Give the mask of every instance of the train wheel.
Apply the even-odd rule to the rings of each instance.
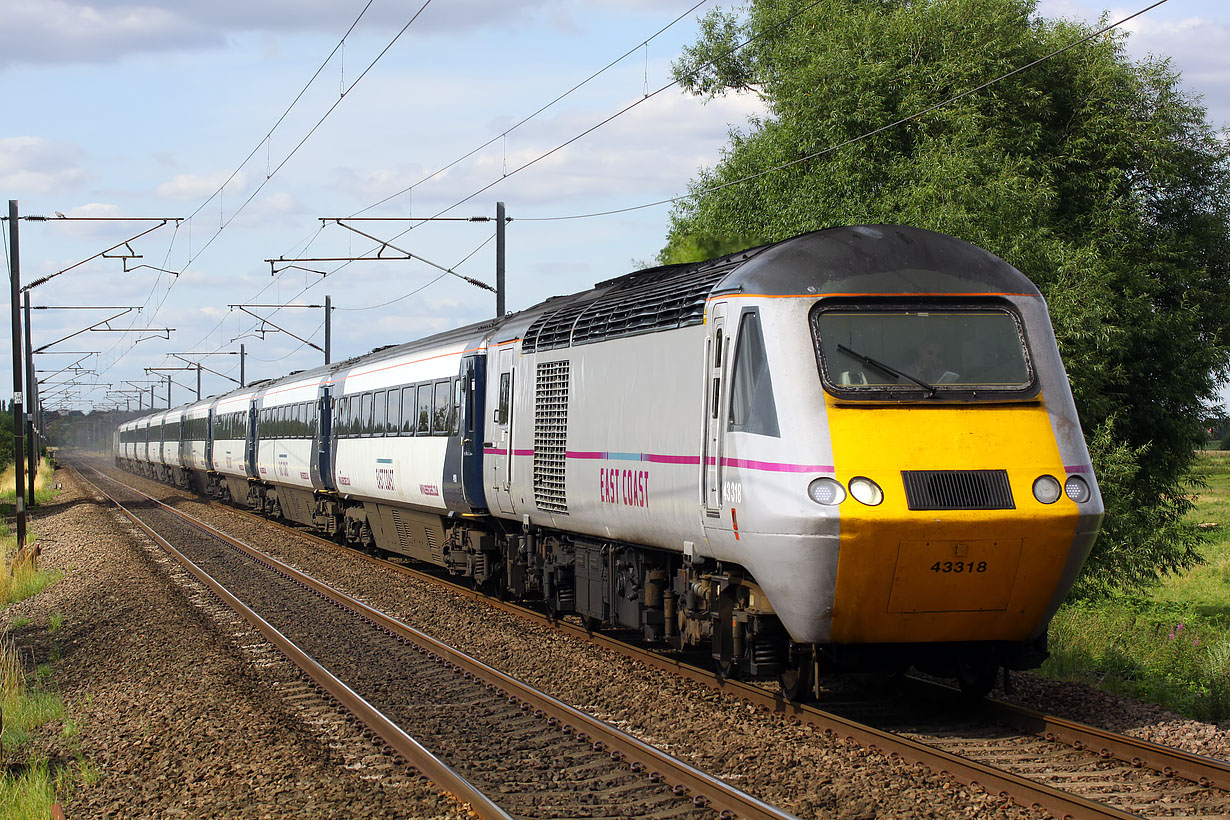
[[[813,660],[811,651],[801,650],[793,653],[785,669],[779,676],[779,686],[784,697],[792,701],[801,701],[811,699]]]
[[[999,665],[994,655],[989,652],[971,652],[958,656],[956,664],[956,675],[958,684],[963,694],[970,699],[980,699],[986,696],[994,686],[999,670]]]

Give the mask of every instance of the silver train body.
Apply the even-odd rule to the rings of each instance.
[[[504,317],[250,387],[125,423],[117,435],[117,460],[129,469],[310,526],[352,545],[408,555],[510,595],[542,599],[553,611],[638,630],[649,640],[707,648],[725,674],[773,675],[849,658],[954,672],[1037,665],[1044,653],[1045,626],[1082,566],[1100,527],[1102,504],[1044,302],[1027,278],[998,258],[961,240],[903,226],[866,226],[825,230],[703,263],[639,271]],[[929,340],[941,347],[942,369],[924,379],[911,351]]]

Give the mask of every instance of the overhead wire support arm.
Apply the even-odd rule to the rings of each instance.
[[[480,288],[494,293],[498,292],[496,288],[482,281],[461,274],[450,268],[438,264],[400,248],[387,241],[346,224],[340,219],[332,219],[331,221],[343,228],[358,234],[373,241],[380,243],[381,249],[376,257],[363,257],[363,259],[377,260],[382,259],[387,261],[390,257],[382,257],[378,254],[383,253],[385,248],[390,248],[400,253],[405,254],[405,258],[418,260],[445,273],[449,274]]]
[[[130,248],[129,243],[156,230],[170,222],[175,222],[177,226],[183,220],[179,218],[158,218],[159,224],[149,228],[98,253],[56,272],[30,282],[20,289],[24,292],[30,290],[45,283],[58,276],[98,258],[140,258],[118,255],[108,255],[113,251],[121,246]],[[73,218],[60,218],[53,221],[70,221],[74,220],[91,221],[152,221],[147,219]],[[23,217],[28,220],[32,217]],[[44,222],[47,218],[41,217]]]
[[[176,358],[193,366],[185,369],[198,369],[220,377],[224,378],[237,384],[241,384],[240,381],[220,372],[204,366],[198,362],[193,362],[179,354],[169,354]],[[233,355],[239,355],[231,351],[226,351],[222,353],[227,353]],[[211,354],[202,354],[206,356]]]
[[[33,353],[39,353],[54,345],[79,335],[83,333],[96,330],[114,320],[126,315],[134,310],[140,310],[140,308],[127,307],[115,314],[105,319],[95,323],[83,329],[44,345],[33,351]]]
[[[299,336],[288,330],[281,327],[267,318],[260,316],[247,308],[252,307],[277,308],[299,307],[320,309],[322,305],[243,305],[231,304],[227,308],[238,309],[262,322],[262,327],[256,331],[262,335],[267,332],[263,325],[270,325],[277,331],[283,332],[304,344],[323,353],[324,349],[312,342]]]

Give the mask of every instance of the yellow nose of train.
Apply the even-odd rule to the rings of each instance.
[[[1058,490],[1068,474],[1083,467],[1063,464],[1043,399],[1021,404],[876,407],[873,411],[829,399],[827,403],[836,477],[844,485],[861,476],[881,486],[884,498],[874,506],[849,499],[842,506],[839,555],[831,634],[834,643],[899,643],[921,641],[1023,641],[1033,636],[1047,617],[1051,593],[1057,587],[1080,520],[1078,504]],[[1055,499],[1046,504],[1035,495],[1035,483],[1042,476],[1052,476]]]

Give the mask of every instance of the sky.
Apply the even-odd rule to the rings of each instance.
[[[495,263],[493,222],[408,222],[405,217],[494,217],[497,200],[507,203],[507,308],[514,311],[652,263],[665,241],[671,209],[665,203],[600,217],[550,220],[646,205],[681,196],[698,170],[716,164],[730,132],[764,112],[755,96],[731,96],[704,103],[670,87],[670,64],[697,36],[697,16],[720,4],[682,0],[390,0],[149,1],[0,0],[0,80],[7,91],[0,133],[0,200],[18,200],[20,215],[44,215],[49,221],[19,221],[20,273],[23,285],[58,273],[31,291],[35,364],[46,406],[86,410],[149,404],[149,382],[164,407],[168,374],[174,405],[195,399],[196,370],[153,370],[201,365],[203,396],[235,388],[242,345],[248,382],[322,364],[323,328],[323,308],[247,308],[269,324],[232,305],[333,304],[332,360],[489,318],[495,296],[444,270],[493,284]],[[1214,125],[1230,125],[1230,5],[1222,0],[1171,0],[1128,23],[1130,54],[1170,56],[1187,90],[1201,95]],[[1151,2],[1109,6],[1078,0],[1041,0],[1038,11],[1048,17],[1119,20]],[[347,223],[389,244],[380,254],[393,260],[266,262],[376,255],[379,243],[323,219],[358,216],[402,219]],[[0,380],[12,384],[8,334],[2,334]],[[58,340],[121,313],[100,329]]]

